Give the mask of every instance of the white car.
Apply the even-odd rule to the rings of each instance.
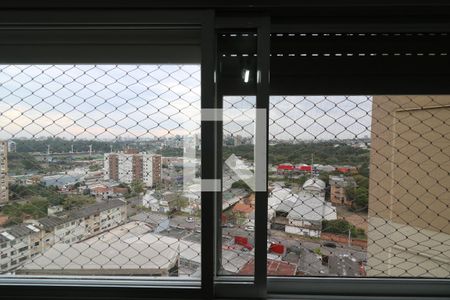
[[[194,218],[192,217],[188,217],[184,220],[189,223],[193,223],[194,222]]]
[[[247,226],[246,225],[245,230],[250,231],[255,231],[255,230],[254,226]]]

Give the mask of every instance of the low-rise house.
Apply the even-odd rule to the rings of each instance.
[[[21,224],[6,228],[0,231],[0,272],[3,273],[9,272],[14,270],[31,258],[34,257],[42,251],[42,238],[43,232],[37,227],[31,224]]]
[[[159,197],[152,191],[148,192],[143,196],[142,201],[142,205],[147,208],[151,210],[149,211],[155,212],[166,213],[170,212],[169,202],[163,197]]]
[[[337,206],[342,205],[348,206],[352,206],[352,201],[347,197],[346,192],[346,188],[356,187],[356,183],[353,177],[335,176],[329,176],[330,192],[330,199],[331,203]]]
[[[285,217],[284,228],[287,233],[316,237],[320,237],[322,220],[333,220],[337,219],[336,208],[329,203],[325,201],[324,197],[304,191],[300,191],[297,195],[289,198],[281,203],[275,210],[278,216]]]
[[[326,183],[323,181],[315,177],[309,178],[311,179],[306,180],[301,189],[312,194],[317,195],[324,196],[325,194]]]
[[[254,226],[255,224],[255,207],[244,203],[240,202],[236,203],[232,209],[232,211],[235,217],[238,224],[242,224],[248,226]]]

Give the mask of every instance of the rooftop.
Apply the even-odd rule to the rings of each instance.
[[[267,262],[267,271],[269,276],[295,276],[297,270],[297,266],[288,262],[274,260],[268,259]],[[253,275],[254,271],[255,263],[253,259],[252,259],[239,271],[238,275]]]
[[[70,221],[82,218],[113,208],[124,206],[127,204],[121,200],[115,199],[104,202],[98,203],[91,205],[72,210],[67,211],[59,212],[56,217],[51,216],[43,218],[38,220],[39,223],[43,225],[45,229],[50,229]]]
[[[324,219],[329,220],[333,220],[337,218],[336,209],[329,203],[324,200],[323,197],[312,194],[304,191],[300,191],[295,197],[292,197],[278,205],[278,207],[274,210],[288,213],[288,218],[291,219],[300,220],[319,221]]]
[[[7,242],[16,238],[20,238],[34,233],[39,231],[39,229],[30,224],[18,224],[20,225],[15,225],[4,229],[0,231],[0,242]]]
[[[17,273],[34,274],[103,274],[145,274],[150,275],[162,270],[168,270],[177,264],[178,254],[180,250],[180,244],[178,240],[170,237],[149,233],[149,229],[145,223],[139,222],[131,222],[118,227],[108,232],[71,245],[59,243],[53,246],[42,254],[38,255],[20,269]],[[188,248],[190,244],[183,247]]]
[[[242,203],[238,203],[233,207],[232,211],[235,212],[250,213],[255,210],[253,206]]]

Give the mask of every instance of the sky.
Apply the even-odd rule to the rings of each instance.
[[[150,138],[198,133],[200,126],[200,65],[0,65],[0,139],[52,137],[109,140],[119,138]],[[363,137],[370,134],[371,97],[361,96],[346,97],[342,96],[310,96],[306,97],[298,96],[277,97],[271,97],[270,130],[270,139],[326,139]],[[224,97],[224,130],[225,134],[249,136],[254,132],[254,111],[255,97]]]

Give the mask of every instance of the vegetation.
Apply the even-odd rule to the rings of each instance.
[[[89,166],[89,171],[93,171],[92,172],[98,171],[102,169],[102,166],[98,164],[94,164]]]
[[[46,186],[42,184],[26,185],[14,184],[10,184],[10,200],[23,200],[23,199],[27,200],[27,198],[38,196],[46,198],[51,206],[58,205],[62,204],[66,196],[63,195],[58,192],[58,188],[55,186]]]
[[[90,204],[95,203],[95,198],[87,195],[65,195],[58,192],[58,188],[54,186],[46,186],[42,184],[28,185],[10,184],[10,199],[12,203],[5,205],[1,212],[9,217],[8,225],[17,224],[28,218],[41,218],[47,216],[47,210],[49,206],[62,205],[65,210],[81,207]]]
[[[165,147],[157,150],[157,153],[167,157],[178,157],[183,156],[183,148],[173,147]]]
[[[3,209],[3,213],[9,217],[8,224],[9,225],[21,223],[24,219],[31,218],[41,218],[47,216],[47,209],[49,205],[49,201],[45,198],[40,196],[33,196],[31,200],[23,204],[15,203],[6,205]]]
[[[143,191],[144,193],[145,188],[144,183],[140,180],[133,180],[130,185],[131,193],[134,195],[140,195]]]
[[[8,168],[10,174],[19,175],[23,175],[28,173],[31,171],[37,173],[43,173],[44,169],[41,165],[31,154],[27,153],[8,153]]]
[[[316,254],[321,256],[324,254],[322,253],[320,248],[316,248],[312,251]]]
[[[283,143],[273,145],[269,145],[269,162],[273,164],[277,164],[289,162],[293,164],[308,163],[311,161],[311,154],[314,153],[314,163],[326,165],[341,165],[364,166],[368,166],[370,150],[357,148],[341,143],[338,144],[334,141],[324,141],[322,142],[301,142],[293,144]],[[253,161],[254,145],[247,144],[232,147],[224,145],[223,152],[225,160],[232,154]]]
[[[365,231],[361,228],[357,228],[353,225],[347,221],[342,219],[338,219],[336,220],[323,220],[322,223],[322,232],[333,233],[333,234],[342,235],[348,235],[349,231],[350,231],[351,238],[352,237],[360,239],[366,239]]]
[[[231,188],[236,189],[244,189],[248,191],[249,189],[250,191],[250,187],[242,180],[238,180],[238,181],[232,183]]]
[[[188,207],[189,203],[188,199],[187,198],[182,196],[182,195],[177,194],[172,202],[172,204],[178,211],[184,208]]]
[[[354,175],[353,177],[355,180],[357,186],[355,187],[349,187],[345,189],[346,194],[349,199],[353,201],[353,208],[356,210],[362,210],[367,211],[368,209],[368,196],[369,182],[369,178],[366,177],[361,175]]]
[[[95,202],[95,198],[90,196],[82,195],[71,195],[67,196],[62,203],[64,209],[68,210],[81,207],[88,204],[94,204]]]

